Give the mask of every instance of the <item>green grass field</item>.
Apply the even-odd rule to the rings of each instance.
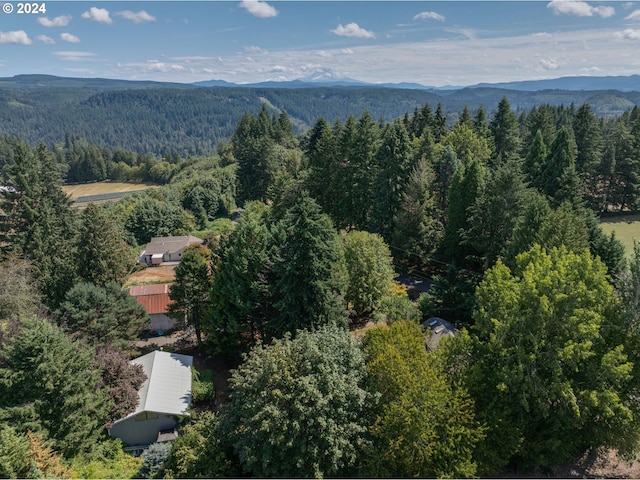
[[[624,245],[627,256],[631,255],[633,251],[633,247],[634,239],[640,243],[640,215],[629,215],[627,216],[604,218],[601,221],[601,225],[604,232],[608,235],[613,231],[615,231],[616,236]]]

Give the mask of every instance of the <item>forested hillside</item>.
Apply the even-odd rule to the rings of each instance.
[[[630,459],[640,446],[640,247],[627,255],[615,235],[604,235],[597,218],[601,212],[637,210],[640,204],[640,109],[637,104],[618,115],[599,116],[589,103],[554,105],[546,103],[516,110],[505,95],[489,106],[446,108],[444,103],[423,102],[383,119],[367,106],[370,96],[398,104],[403,97],[383,89],[320,89],[280,91],[253,90],[278,108],[288,101],[299,106],[279,110],[258,102],[232,123],[230,136],[209,155],[188,155],[164,142],[164,155],[107,147],[83,132],[72,132],[50,146],[7,137],[0,138],[0,252],[0,476],[105,478],[105,471],[118,478],[284,477],[461,478],[523,472],[553,476],[558,466],[609,448]],[[205,244],[186,250],[175,272],[170,312],[201,358],[230,359],[237,365],[218,404],[196,399],[194,414],[180,426],[180,436],[169,445],[151,444],[137,460],[125,453],[119,441],[107,438],[105,425],[133,411],[142,377],[126,361],[136,356],[147,317],[123,288],[140,250],[154,236],[189,234],[203,238]],[[155,111],[162,104],[199,112],[195,99],[216,89],[148,90],[97,93],[79,102],[84,108],[117,105],[112,116]],[[63,180],[127,179],[162,182],[162,186],[78,211],[60,189]],[[419,298],[396,280],[398,272],[425,276],[433,286]],[[455,325],[456,333],[431,344],[433,316]],[[295,127],[305,110],[311,128],[300,133]],[[334,110],[311,117],[316,104]],[[327,102],[303,101],[321,94]]]
[[[452,124],[466,104],[472,111],[482,106],[491,114],[502,97],[506,97],[514,110],[518,113],[543,104],[568,106],[589,103],[596,114],[602,116],[618,116],[640,102],[640,92],[551,90],[527,92],[486,87],[441,91],[358,86],[343,87],[269,88],[232,86],[198,87],[191,85],[99,79],[83,79],[63,78],[40,75],[23,75],[0,79],[0,134],[18,136],[32,144],[43,142],[50,145],[64,141],[66,135],[81,136],[98,146],[150,154],[206,155],[214,153],[218,142],[230,138],[238,121],[245,112],[257,114],[262,104],[266,104],[276,113],[284,109],[289,115],[297,134],[309,129],[320,116],[330,121],[346,120],[349,114],[361,115],[366,109],[375,120],[391,121],[427,103],[434,105],[441,104]]]

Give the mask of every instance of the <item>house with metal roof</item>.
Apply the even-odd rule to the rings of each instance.
[[[187,236],[153,237],[140,255],[138,263],[145,263],[149,266],[157,266],[169,262],[179,262],[184,251],[189,245],[196,244],[202,244],[203,240],[197,237],[189,235]]]
[[[150,318],[150,322],[146,329],[159,333],[168,331],[174,329],[177,321],[168,315],[169,306],[172,302],[169,295],[172,283],[157,284],[133,286],[129,287],[129,294],[134,297],[138,303],[144,307]]]
[[[187,411],[191,404],[192,376],[191,369],[193,362],[192,356],[160,351],[155,351],[130,361],[134,364],[141,365],[147,378],[138,392],[139,402],[136,410],[127,416],[113,423],[108,429],[111,437],[118,438],[131,447],[144,447],[163,439],[174,438],[176,434],[167,436],[167,432],[174,432],[177,425],[176,417],[188,415]]]

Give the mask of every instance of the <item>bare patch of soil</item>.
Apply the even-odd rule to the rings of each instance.
[[[149,267],[134,273],[128,278],[125,284],[126,286],[135,285],[140,285],[158,283],[172,283],[175,279],[175,265],[161,265],[163,266]]]

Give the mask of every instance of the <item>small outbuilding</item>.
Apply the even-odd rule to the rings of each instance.
[[[150,318],[150,322],[146,330],[160,333],[172,330],[176,324],[176,320],[168,315],[169,310],[169,306],[172,302],[169,295],[172,283],[157,284],[133,286],[129,287],[129,295],[135,297],[137,302],[144,307]]]
[[[139,390],[139,402],[136,410],[127,416],[113,423],[108,430],[111,437],[118,438],[131,447],[144,447],[167,437],[167,432],[174,432],[177,425],[176,417],[188,415],[187,411],[191,403],[193,356],[159,351],[155,351],[130,361],[131,363],[141,365],[147,378]]]
[[[144,263],[150,266],[157,266],[169,262],[179,262],[184,251],[189,245],[196,244],[202,244],[203,240],[197,237],[191,235],[187,236],[153,237],[141,254],[139,258],[139,263]]]
[[[428,333],[426,344],[427,350],[435,350],[438,346],[442,338],[446,336],[454,336],[456,332],[455,326],[451,323],[439,317],[431,317],[422,323],[423,331]]]

